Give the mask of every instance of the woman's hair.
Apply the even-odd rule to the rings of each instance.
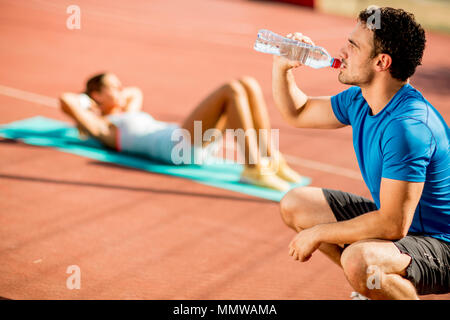
[[[105,74],[107,73],[101,73],[92,77],[88,80],[86,84],[86,88],[85,93],[92,98],[92,95],[91,97],[92,92],[99,92],[101,91],[104,84],[103,82]]]

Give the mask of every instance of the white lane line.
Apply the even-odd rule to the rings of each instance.
[[[21,90],[1,85],[0,86],[0,94],[18,99],[50,107],[54,108],[58,108],[59,104],[57,99]]]
[[[360,172],[353,170],[316,161],[305,159],[290,155],[284,154],[286,161],[291,164],[301,166],[303,167],[350,178],[357,180],[362,181],[362,177]],[[6,86],[0,85],[0,94],[18,99],[54,108],[58,108],[58,100],[50,97],[13,88]]]
[[[323,163],[302,158],[295,156],[283,154],[285,158],[288,163],[320,171],[338,175],[344,176],[348,178],[351,178],[356,180],[363,181],[361,173],[358,171],[340,167]]]

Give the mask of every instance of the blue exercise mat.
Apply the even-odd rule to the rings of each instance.
[[[243,183],[239,181],[243,166],[235,163],[226,163],[222,161],[200,165],[186,165],[178,166],[159,163],[143,157],[114,151],[103,147],[99,142],[93,139],[80,140],[78,130],[67,123],[43,117],[38,116],[2,125],[0,125],[0,136],[9,139],[16,139],[31,145],[50,147],[66,152],[93,159],[156,173],[169,175],[189,179],[203,184],[279,202],[285,193],[274,190]],[[304,186],[309,184],[311,180],[304,176],[301,182],[291,186]]]

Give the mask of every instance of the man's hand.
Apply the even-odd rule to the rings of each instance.
[[[299,61],[294,61],[288,60],[288,59],[281,56],[274,55],[274,66],[275,66],[280,69],[286,71],[293,68],[296,68],[302,65]],[[293,34],[291,33],[286,36],[288,38],[299,41],[309,44],[314,45],[314,44],[310,38],[301,34],[297,32]]]
[[[302,262],[308,261],[311,257],[314,252],[318,249],[321,243],[318,237],[318,226],[316,226],[311,228],[300,231],[292,240],[289,245],[289,255],[294,257],[295,260],[299,260]]]

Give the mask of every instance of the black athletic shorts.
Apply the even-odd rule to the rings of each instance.
[[[408,234],[407,236],[397,241],[393,241],[394,245],[403,253],[408,254],[412,259],[410,264],[406,270],[406,278],[412,282],[416,289],[419,295],[434,294],[441,294],[450,292],[450,243],[428,236],[417,234]],[[324,195],[338,222],[339,221],[347,220],[368,212],[378,210],[374,202],[366,198],[342,191],[327,189],[322,189]]]

